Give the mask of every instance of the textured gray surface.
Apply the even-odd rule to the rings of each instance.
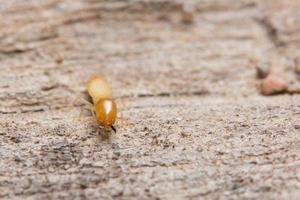
[[[77,0],[14,1],[6,0],[0,4],[0,181],[0,198],[9,199],[205,199],[300,199],[300,118],[299,95],[261,96],[258,89],[259,81],[255,79],[255,72],[248,61],[255,59],[260,63],[269,62],[273,72],[281,74],[296,91],[300,81],[294,72],[293,59],[299,55],[300,23],[300,1],[209,0],[185,1],[111,1]],[[92,73],[102,73],[107,77],[116,96],[123,120],[117,122],[118,133],[111,136],[110,140],[102,140],[96,135],[97,124],[89,115],[79,121],[80,104],[73,105],[73,100],[85,90],[84,83]],[[189,25],[181,23],[186,5],[194,5],[194,23]]]

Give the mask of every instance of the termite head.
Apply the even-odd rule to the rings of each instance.
[[[95,106],[96,115],[97,119],[104,128],[108,128],[110,127],[115,131],[113,124],[115,123],[117,115],[117,107],[115,101],[111,99],[107,98],[108,99],[99,99]]]

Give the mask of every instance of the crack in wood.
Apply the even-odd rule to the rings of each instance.
[[[200,90],[200,91],[182,92],[169,92],[153,93],[142,93],[131,95],[129,95],[117,96],[116,99],[136,98],[143,98],[160,97],[168,97],[185,96],[202,96],[210,94],[211,93],[207,90]]]
[[[14,48],[12,49],[0,49],[0,54],[9,55],[11,56],[12,55],[20,54],[28,52],[34,50],[32,49],[22,49]]]

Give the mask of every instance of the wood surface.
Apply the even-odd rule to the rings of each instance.
[[[294,70],[294,59],[300,55],[300,1],[294,0],[196,0],[192,1],[178,0],[129,0],[125,1],[83,0],[1,0],[0,5],[0,199],[7,199],[222,199],[276,199],[295,200],[300,198],[300,97],[297,92],[273,96],[261,96],[259,89],[260,80],[255,77],[255,70],[251,63],[254,59],[258,64],[267,63],[271,66],[273,72],[285,78],[289,84],[290,91],[299,91],[299,79]],[[120,118],[116,125],[118,131],[107,140],[97,135],[97,124],[87,111],[83,118],[79,118],[80,111],[85,105],[81,103],[74,103],[74,99],[85,92],[85,84],[89,77],[96,73],[102,74],[107,78],[118,104]]]

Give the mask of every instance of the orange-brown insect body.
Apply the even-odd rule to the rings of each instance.
[[[100,124],[106,128],[110,127],[115,128],[112,127],[116,120],[117,114],[117,107],[115,102],[112,96],[112,94],[107,82],[104,78],[98,75],[93,75],[89,80],[87,85],[87,89],[89,94],[92,98],[94,106],[95,106],[94,110],[95,110],[97,120],[101,123]]]

